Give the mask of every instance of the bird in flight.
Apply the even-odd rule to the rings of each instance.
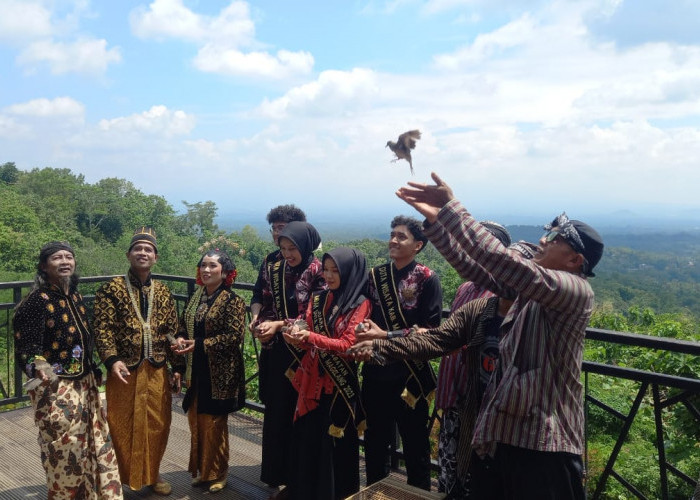
[[[397,141],[387,141],[386,146],[384,147],[389,147],[396,156],[397,157],[391,161],[395,162],[401,159],[404,159],[408,161],[412,175],[414,175],[414,171],[412,165],[411,150],[415,148],[417,140],[421,138],[421,134],[419,130],[410,130],[400,135]]]

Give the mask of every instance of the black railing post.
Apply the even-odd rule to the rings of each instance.
[[[15,362],[14,365],[14,393],[13,397],[18,398],[22,396],[23,389],[22,385],[23,367]],[[15,306],[22,300],[22,290],[20,286],[13,289],[13,302]],[[12,339],[13,352],[10,354],[14,359],[14,333],[10,322],[8,322],[8,335],[10,335]]]
[[[588,432],[589,410],[589,373],[584,370],[584,470],[583,476],[584,494],[587,498],[587,491],[589,471],[588,448]]]
[[[668,487],[667,466],[665,452],[665,448],[663,432],[662,411],[662,404],[660,398],[658,384],[652,384],[652,390],[654,405],[654,409],[656,433],[656,444],[658,455],[662,500],[668,500]]]
[[[648,388],[649,382],[642,382],[636,398],[625,421],[622,429],[604,470],[599,479],[593,498],[596,499],[600,498],[608,478],[613,472],[613,467],[631,426],[638,411],[639,407]]]

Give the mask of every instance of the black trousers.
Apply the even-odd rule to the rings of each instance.
[[[367,429],[364,435],[367,484],[371,484],[385,478],[390,472],[391,447],[395,426],[398,426],[405,458],[408,484],[430,491],[430,447],[428,425],[429,415],[427,402],[422,397],[413,409],[400,397],[405,385],[405,380],[378,380],[365,378],[362,387],[362,397],[367,416]]]
[[[503,489],[503,498],[515,500],[585,500],[585,494],[583,483],[583,464],[580,455],[562,452],[546,452],[530,450],[498,443],[494,462],[500,476]]]

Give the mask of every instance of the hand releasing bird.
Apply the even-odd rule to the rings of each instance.
[[[421,134],[419,130],[412,130],[404,133],[399,136],[397,142],[388,141],[385,147],[389,147],[396,157],[392,162],[395,162],[401,159],[404,159],[408,161],[412,175],[414,175],[414,171],[412,165],[411,150],[415,148],[417,140],[421,138]]]

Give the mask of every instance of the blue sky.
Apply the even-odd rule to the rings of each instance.
[[[372,214],[412,213],[393,193],[411,177],[406,162],[393,163],[385,142],[414,127],[424,134],[414,153],[415,180],[424,181],[434,169],[453,186],[458,197],[479,217],[509,216],[508,224],[567,211],[572,217],[583,218],[623,210],[665,218],[700,210],[700,3],[696,1],[595,0],[561,1],[488,0],[296,1],[158,0],[154,1],[0,0],[0,162],[14,161],[21,170],[43,167],[69,168],[93,183],[104,177],[126,178],[146,193],[163,195],[180,210],[180,202],[215,201],[221,215],[263,217],[269,208],[280,203],[297,203],[313,217],[366,217]]]

